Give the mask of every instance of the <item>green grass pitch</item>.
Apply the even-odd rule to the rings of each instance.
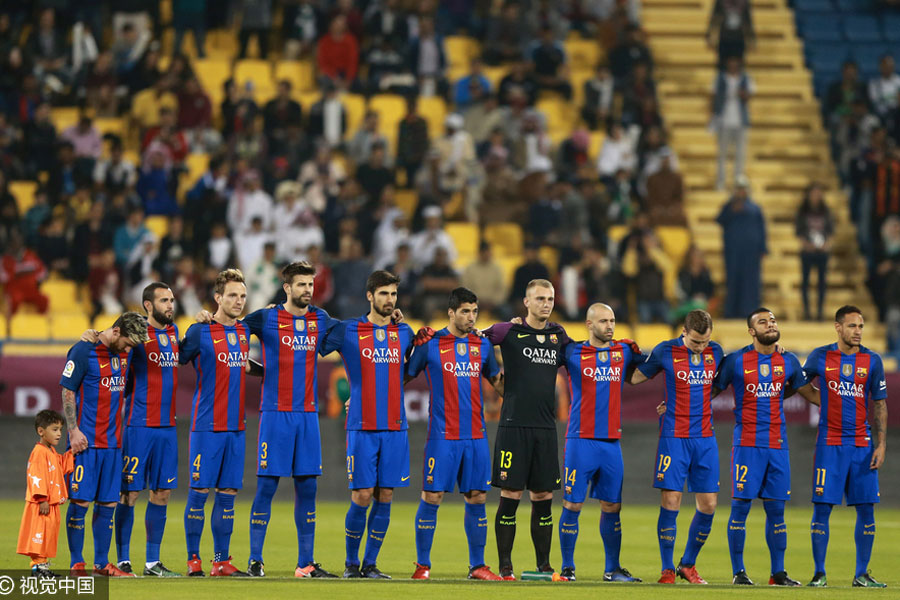
[[[762,505],[755,503],[749,519],[745,559],[749,575],[758,583],[755,588],[733,589],[725,529],[729,506],[719,507],[709,539],[698,558],[698,570],[712,585],[690,588],[683,581],[672,587],[652,584],[659,575],[659,559],[655,528],[659,508],[650,506],[625,506],[622,515],[623,539],[622,564],[646,582],[642,584],[602,584],[603,550],[598,530],[599,506],[588,504],[582,513],[576,556],[578,583],[520,582],[466,582],[468,553],[463,528],[463,504],[454,498],[440,509],[432,559],[432,581],[410,582],[416,556],[413,524],[416,504],[394,503],[390,528],[380,555],[379,568],[395,577],[393,582],[296,580],[292,577],[297,548],[291,503],[275,503],[265,545],[266,578],[261,580],[165,579],[112,580],[111,597],[133,600],[169,598],[205,599],[279,597],[300,594],[313,598],[392,598],[409,594],[426,594],[430,598],[460,598],[461,594],[490,594],[491,600],[552,595],[568,598],[614,595],[618,598],[665,598],[699,594],[708,598],[769,598],[801,595],[808,598],[859,598],[859,594],[874,593],[897,598],[900,587],[900,509],[876,508],[877,534],[871,567],[874,576],[890,586],[884,591],[850,589],[855,563],[853,534],[855,510],[837,506],[831,518],[831,540],[827,564],[830,589],[776,589],[768,588],[769,560],[764,538]],[[319,504],[316,544],[316,558],[327,569],[339,574],[343,569],[345,503],[329,502]],[[798,501],[786,514],[789,535],[786,563],[788,573],[805,584],[813,573],[808,529],[812,505]],[[13,553],[22,510],[22,502],[0,500],[0,530],[5,532],[0,564],[1,569],[24,568],[28,560]],[[170,507],[161,558],[170,568],[183,572],[186,564],[182,518],[184,504],[178,501]],[[238,501],[231,550],[236,565],[244,569],[248,558],[250,498],[247,493]],[[526,500],[518,510],[519,526],[513,559],[517,573],[535,567],[530,534],[530,509]],[[137,506],[132,544],[132,558],[138,566],[144,558],[143,497]],[[688,496],[679,517],[675,561],[682,552],[693,511]],[[491,497],[488,504],[489,529],[486,561],[496,569],[496,551],[492,523],[497,500]],[[54,568],[63,573],[69,561],[64,530]],[[206,572],[213,552],[208,522],[201,546]],[[552,564],[559,570],[558,539],[554,533]],[[84,555],[92,556],[91,532],[88,525]],[[560,511],[558,498],[555,503],[554,528]],[[110,556],[115,557],[114,541]]]

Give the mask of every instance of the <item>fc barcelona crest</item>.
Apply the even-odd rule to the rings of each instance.
[[[696,366],[701,364],[701,356],[698,354],[692,354],[690,360],[691,364],[695,365]]]
[[[111,359],[111,363],[110,363],[113,370],[118,370],[120,366],[118,357],[112,357]]]
[[[546,336],[544,335],[536,335],[536,338],[538,342],[542,344],[545,342],[546,338]]]
[[[842,374],[847,377],[852,376],[853,372],[853,365],[849,364],[846,364],[842,365]]]
[[[232,345],[238,344],[237,343],[237,337],[235,333],[231,332],[230,331],[227,335],[228,343]]]
[[[710,364],[714,363],[714,358],[712,354],[705,354],[704,356],[704,360],[706,364]]]
[[[622,359],[622,353],[618,351],[613,351],[611,354],[613,362],[614,361],[621,361]]]
[[[317,329],[317,325],[316,321],[310,321],[308,325],[309,332],[310,331],[316,331]]]
[[[164,334],[160,334],[159,336],[158,334],[158,341],[159,345],[164,347],[169,345],[169,340],[168,336]]]
[[[784,372],[784,370],[783,366],[779,365],[774,365],[773,368],[773,372],[776,377],[779,376],[783,376]]]
[[[70,487],[73,492],[77,492],[79,488],[79,484],[77,483],[72,483]]]
[[[267,460],[261,460],[260,463],[260,468],[263,469],[267,469]]]
[[[472,356],[479,356],[480,354],[480,350],[479,346],[475,345],[474,345],[470,347],[470,352]]]
[[[375,329],[375,336],[378,341],[384,341],[386,336],[385,335],[385,331],[381,329],[377,329],[376,331]]]
[[[175,346],[177,343],[177,339],[175,335],[174,334],[170,334],[170,338],[173,346]]]
[[[770,365],[766,364],[760,364],[759,369],[760,375],[764,377],[768,377],[770,373]]]
[[[555,334],[550,334],[549,338],[551,343],[554,344],[558,344],[558,336]]]
[[[299,319],[294,321],[295,327],[296,330],[301,332],[305,331],[306,326],[306,322],[302,319]]]
[[[244,334],[239,334],[239,336],[238,336],[241,343],[242,344],[246,344],[247,342],[247,340]]]
[[[429,484],[433,484],[434,479],[432,475],[428,475],[426,479],[426,483]]]
[[[129,473],[126,477],[126,483],[131,484],[135,483],[134,482],[134,476],[130,474]]]
[[[866,378],[868,369],[865,367],[857,367],[856,372],[857,379],[858,378]]]
[[[389,331],[389,339],[394,342],[398,341],[399,337],[397,331]]]
[[[744,489],[744,484],[740,482],[738,482],[737,481],[736,486],[737,491],[742,492]]]
[[[461,356],[465,356],[467,348],[465,343],[458,343],[456,346],[457,353]]]

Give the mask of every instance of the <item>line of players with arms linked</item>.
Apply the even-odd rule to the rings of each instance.
[[[393,488],[409,486],[409,450],[403,384],[425,370],[431,393],[420,502],[415,519],[417,559],[412,579],[430,578],[430,553],[443,494],[458,488],[465,498],[464,527],[468,542],[470,580],[515,580],[511,556],[520,499],[529,490],[536,570],[519,574],[524,579],[576,580],[574,555],[581,509],[588,495],[601,501],[600,533],[605,551],[604,581],[640,582],[620,564],[623,466],[620,411],[625,383],[639,384],[663,372],[665,381],[653,486],[662,490],[658,527],[662,583],[706,583],[695,569],[698,555],[711,530],[719,486],[719,463],[710,400],[731,385],[735,396],[731,510],[727,531],[735,584],[752,584],[742,562],[746,519],[753,499],[762,498],[771,563],[769,585],[801,585],[785,573],[785,502],[790,498],[790,469],[783,402],[795,392],[820,408],[813,482],[811,531],[815,570],[810,586],[826,586],[825,560],[831,508],[845,500],[857,510],[855,586],[882,587],[867,571],[874,538],[874,505],[879,499],[877,471],[884,459],[886,444],[886,385],[881,357],[861,345],[864,322],[860,309],[845,305],[835,315],[836,343],[814,350],[802,368],[796,356],[780,347],[777,320],[770,310],[760,307],[747,318],[751,344],[727,356],[712,338],[710,314],[696,309],[687,315],[681,337],[660,343],[647,355],[631,339],[614,340],[615,314],[606,304],[593,304],[585,315],[589,339],[576,343],[551,319],[555,290],[547,280],[532,280],[524,298],[527,317],[477,331],[478,300],[463,287],[450,293],[447,328],[412,331],[396,308],[398,278],[387,271],[374,271],[366,283],[370,310],[365,316],[338,322],[312,303],[314,267],[299,261],[283,268],[285,303],[253,312],[242,320],[247,290],[239,270],[221,271],[215,283],[216,314],[201,312],[182,340],[173,321],[175,298],[166,283],[149,284],[142,298],[147,317],[126,312],[107,330],[89,333],[70,349],[60,383],[74,469],[67,477],[71,502],[64,517],[73,573],[87,573],[83,552],[87,505],[93,501],[94,574],[132,576],[130,540],[138,494],[147,488],[145,576],[178,576],[159,561],[170,491],[178,486],[175,405],[178,364],[193,363],[198,377],[191,410],[189,495],[184,513],[188,576],[204,576],[199,550],[209,492],[214,491],[211,525],[214,553],[210,576],[264,576],[263,545],[280,477],[293,478],[298,549],[296,577],[335,577],[314,560],[317,477],[322,473],[317,394],[317,357],[339,351],[351,386],[346,419],[347,475],[352,498],[345,519],[345,578],[390,578],[375,565],[389,526]],[[242,488],[245,449],[244,386],[246,374],[262,376],[257,462],[257,485],[250,518],[250,555],[246,572],[234,567],[229,549],[236,493]],[[559,469],[555,411],[555,384],[558,367],[566,365],[571,393],[563,472]],[[483,414],[482,377],[504,398],[491,462]],[[676,521],[685,484],[696,496],[696,509],[683,556],[675,566]],[[487,534],[486,492],[491,485],[502,490],[494,522],[500,572],[496,574],[484,563]],[[550,565],[553,492],[565,487],[558,532],[563,564],[558,574]],[[248,359],[251,334],[262,344],[262,363]],[[32,556],[35,571],[48,574],[47,556]],[[107,558],[114,530],[118,563]],[[493,348],[499,345],[504,367],[501,373]],[[363,537],[367,539],[362,561],[358,555]]]

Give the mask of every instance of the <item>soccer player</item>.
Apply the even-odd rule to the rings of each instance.
[[[282,269],[283,286],[287,299],[283,305],[254,311],[243,320],[261,343],[264,369],[257,450],[257,488],[251,511],[250,528],[251,545],[248,574],[257,577],[265,576],[262,550],[271,512],[271,504],[281,477],[292,477],[295,491],[294,519],[297,528],[298,556],[295,577],[336,578],[314,561],[313,551],[315,534],[317,478],[322,474],[322,467],[317,394],[317,353],[323,346],[327,331],[339,323],[320,308],[311,305],[314,288],[315,268],[306,261],[290,263]]]
[[[758,308],[746,318],[752,344],[725,356],[714,383],[713,397],[732,385],[735,402],[735,420],[732,455],[732,502],[727,534],[733,570],[733,585],[754,585],[744,567],[743,554],[746,532],[746,520],[754,498],[762,498],[766,515],[765,534],[771,561],[770,586],[800,586],[799,582],[787,576],[784,562],[787,540],[786,525],[784,515],[786,501],[790,499],[790,464],[783,403],[786,395],[810,386],[796,356],[788,352],[781,353],[775,349],[781,335],[774,315],[768,308]]]
[[[549,576],[553,571],[549,561],[550,548],[553,536],[552,515],[553,490],[560,488],[560,480],[555,413],[555,389],[557,370],[564,361],[562,349],[570,341],[564,329],[549,320],[554,306],[554,288],[548,280],[536,279],[528,283],[524,300],[527,314],[523,323],[497,323],[483,333],[493,344],[500,347],[505,371],[504,396],[494,451],[491,481],[493,486],[501,488],[501,497],[495,519],[500,575],[505,580],[515,580],[511,556],[516,530],[516,512],[524,491],[528,489],[532,504],[531,529],[538,571]]]
[[[144,526],[147,534],[144,576],[175,577],[181,576],[166,568],[160,560],[160,548],[167,517],[166,513],[171,491],[177,487],[177,436],[175,421],[179,332],[174,322],[175,297],[167,284],[156,282],[144,287],[141,302],[148,316],[146,327],[149,341],[134,348],[129,366],[124,417],[122,492],[115,514],[115,532],[119,570],[131,573],[130,542],[134,518],[134,508],[141,490],[150,488]]]
[[[366,287],[370,310],[366,315],[341,322],[327,336],[322,354],[338,351],[343,359],[350,386],[350,398],[346,418],[347,441],[347,469],[351,500],[345,523],[346,556],[344,578],[391,579],[377,568],[376,561],[389,525],[393,488],[409,486],[409,450],[403,388],[406,359],[413,343],[413,332],[406,323],[394,324],[391,319],[397,300],[398,277],[381,269],[372,273],[367,280]],[[359,559],[359,545],[367,528],[368,537],[362,564]]]
[[[717,444],[714,435],[711,406],[713,380],[725,353],[718,343],[710,341],[712,330],[712,319],[706,311],[694,310],[687,313],[681,337],[659,343],[632,376],[632,384],[639,384],[664,370],[666,379],[665,394],[665,411],[660,420],[660,431],[653,486],[661,490],[661,506],[658,521],[658,537],[663,568],[658,583],[675,584],[676,575],[694,584],[706,584],[695,568],[696,559],[711,530],[719,485],[719,464]],[[686,479],[689,491],[696,493],[696,511],[690,528],[685,551],[676,569],[673,561],[673,554],[676,537],[676,522]]]
[[[242,485],[245,451],[245,399],[244,394],[245,372],[249,350],[249,328],[238,320],[246,301],[246,288],[242,273],[236,269],[228,269],[219,273],[215,281],[214,298],[218,306],[211,323],[196,323],[190,326],[181,345],[179,360],[181,364],[192,363],[197,372],[197,382],[192,404],[192,417],[189,452],[191,484],[184,516],[189,576],[204,576],[199,548],[205,517],[204,507],[211,487],[216,489],[211,526],[214,544],[214,556],[210,576],[248,576],[231,564],[229,548],[234,522],[235,497]]]
[[[622,428],[620,410],[624,385],[636,366],[646,358],[632,340],[614,340],[615,312],[606,304],[596,303],[587,308],[586,323],[590,338],[585,342],[568,344],[564,351],[571,392],[571,399],[565,448],[564,502],[559,524],[560,547],[563,561],[560,578],[566,581],[575,581],[574,551],[579,531],[579,515],[591,484],[590,496],[599,500],[601,505],[600,532],[605,551],[604,581],[641,582],[619,563],[622,536],[620,517],[624,466],[620,444]]]
[[[430,388],[429,421],[423,471],[423,490],[416,517],[417,563],[412,579],[429,579],[431,567],[430,553],[436,528],[437,513],[445,492],[452,492],[456,484],[465,498],[464,526],[469,546],[469,579],[501,580],[485,563],[484,554],[487,533],[486,492],[490,484],[490,451],[484,422],[481,377],[486,378],[502,396],[503,378],[490,342],[474,333],[478,310],[478,297],[470,290],[460,287],[449,294],[448,326],[433,334],[428,341],[416,346],[408,364],[408,381],[425,369]],[[425,336],[418,334],[415,343],[419,344]]]
[[[75,454],[74,469],[69,481],[71,503],[67,510],[66,523],[72,575],[87,575],[83,556],[85,517],[90,502],[95,502],[93,514],[94,573],[107,576],[133,576],[109,562],[108,556],[113,527],[113,515],[121,490],[122,453],[121,448],[122,427],[121,416],[127,371],[131,350],[149,340],[145,318],[133,311],[121,315],[111,327],[99,333],[99,342],[78,341],[69,351],[61,379],[63,407],[68,429],[69,445]]]
[[[856,573],[852,583],[854,587],[887,587],[872,577],[868,570],[875,534],[874,504],[879,502],[878,470],[885,460],[887,412],[887,391],[882,358],[861,344],[865,318],[858,307],[846,305],[838,309],[835,316],[836,343],[817,348],[808,356],[804,369],[809,380],[819,377],[821,405],[814,463],[814,482],[812,499],[814,510],[811,525],[811,533],[815,572],[809,586],[826,587],[825,559],[829,535],[829,519],[833,506],[842,503],[845,496],[848,504],[855,506],[857,514],[855,535],[856,549]],[[872,419],[871,427],[867,416],[870,400]]]

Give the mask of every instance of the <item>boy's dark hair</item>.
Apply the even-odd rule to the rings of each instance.
[[[763,307],[759,307],[754,310],[748,315],[747,319],[747,323],[748,329],[752,329],[753,317],[760,313],[773,313],[770,309]]]
[[[686,330],[695,332],[700,334],[704,334],[708,331],[712,329],[712,317],[704,310],[696,309],[689,312],[685,317],[684,326]]]
[[[374,293],[378,288],[390,285],[395,285],[400,283],[400,278],[386,270],[379,270],[372,273],[368,278],[366,284],[366,289],[367,293]]]
[[[170,286],[168,284],[161,282],[154,282],[144,287],[142,294],[142,304],[149,301],[152,304],[155,299],[155,291],[159,289],[170,289]]]
[[[478,300],[476,294],[467,288],[463,287],[458,287],[451,291],[449,297],[449,302],[448,304],[450,309],[456,311],[463,303],[472,303],[477,304]]]
[[[46,428],[53,424],[58,423],[62,424],[65,422],[63,416],[58,412],[51,410],[42,410],[35,415],[34,427],[36,432],[40,428]]]
[[[843,323],[845,317],[850,314],[860,314],[862,317],[862,313],[861,309],[853,305],[844,305],[837,310],[835,314],[835,322],[839,323]]]
[[[295,261],[285,266],[281,272],[284,283],[289,285],[292,283],[294,276],[302,275],[315,276],[316,272],[315,267],[306,261]]]

